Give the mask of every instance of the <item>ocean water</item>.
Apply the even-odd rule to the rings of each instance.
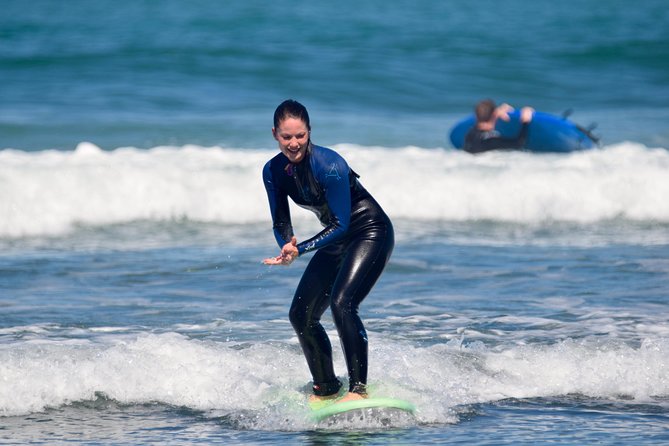
[[[669,442],[669,13],[663,1],[505,2],[339,2],[335,4],[195,1],[67,2],[5,0],[0,17],[0,323],[0,444],[538,444],[661,444]],[[409,400],[418,407],[414,416],[392,412],[370,412],[321,423],[310,422],[305,401],[310,376],[286,313],[308,257],[286,267],[265,267],[260,261],[277,253],[261,177],[262,165],[278,151],[270,133],[273,108],[288,96],[302,101],[311,111],[314,142],[340,151],[392,218],[397,233],[396,248],[386,272],[360,308],[370,339],[370,383],[376,393]],[[449,147],[447,132],[483,96],[556,114],[573,109],[572,119],[585,127],[596,122],[600,148],[571,154],[493,153],[473,156]],[[315,217],[295,207],[293,214],[298,240],[319,231]],[[345,367],[332,320],[323,319],[333,342],[336,371],[345,380]]]

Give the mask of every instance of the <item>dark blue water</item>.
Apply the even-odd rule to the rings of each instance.
[[[520,2],[341,2],[329,5],[250,1],[232,4],[208,1],[67,2],[7,0],[0,16],[0,337],[0,442],[11,444],[284,444],[591,444],[666,444],[669,415],[669,201],[669,13],[663,1],[534,3]],[[370,339],[370,382],[379,394],[410,400],[419,408],[414,416],[388,413],[335,423],[312,423],[304,400],[310,377],[286,313],[307,258],[287,268],[263,266],[260,260],[277,253],[259,171],[276,150],[270,131],[275,106],[290,96],[309,106],[315,141],[341,152],[394,220],[398,242],[387,271],[361,308]],[[556,114],[573,108],[572,119],[586,126],[596,121],[602,148],[574,154],[493,153],[477,157],[450,149],[446,133],[483,96]],[[298,239],[319,231],[314,217],[294,211]],[[324,318],[333,341],[336,371],[344,378],[344,365],[333,324]]]
[[[287,97],[299,98],[311,109],[324,144],[347,142],[394,147],[413,144],[424,147],[446,146],[445,133],[450,124],[467,112],[477,100],[485,96],[558,114],[572,107],[584,125],[597,122],[607,143],[629,140],[666,145],[666,99],[669,95],[669,18],[663,1],[647,1],[641,6],[623,2],[570,1],[547,5],[444,2],[400,2],[391,6],[379,1],[296,6],[289,2],[245,2],[241,5],[202,1],[189,3],[140,1],[122,5],[108,1],[72,1],[66,6],[40,0],[28,4],[6,0],[0,24],[0,90],[4,103],[0,123],[4,147],[35,150],[49,148],[71,149],[85,139],[110,150],[120,146],[152,147],[163,144],[264,146],[274,106]]]

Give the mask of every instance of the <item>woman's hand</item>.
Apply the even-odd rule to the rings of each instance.
[[[283,246],[280,255],[273,257],[264,259],[263,263],[267,265],[288,265],[292,263],[298,256],[299,252],[296,246],[298,242],[294,236],[291,239],[291,241]]]

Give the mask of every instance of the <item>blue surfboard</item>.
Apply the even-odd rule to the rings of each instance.
[[[591,149],[598,146],[598,139],[588,130],[576,124],[565,117],[536,111],[528,128],[528,135],[524,149],[536,152],[568,152]],[[457,122],[450,132],[450,140],[453,146],[458,149],[463,149],[466,133],[475,125],[475,118],[473,114]],[[500,132],[502,136],[514,138],[520,133],[520,111],[515,110],[509,114],[510,120],[506,121],[498,120],[496,124],[496,130]]]

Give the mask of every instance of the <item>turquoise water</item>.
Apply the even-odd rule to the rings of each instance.
[[[659,444],[669,442],[669,295],[669,26],[669,13],[663,1],[610,2],[499,2],[343,2],[327,5],[282,2],[72,1],[65,3],[4,1],[0,21],[0,332],[0,442],[8,444],[502,444]],[[381,395],[409,400],[418,407],[414,417],[388,413],[320,425],[309,420],[305,397],[309,376],[286,312],[307,258],[287,268],[262,266],[261,259],[276,253],[260,172],[277,148],[270,132],[273,108],[289,96],[310,107],[315,141],[341,152],[394,221],[398,242],[387,271],[360,309],[370,338],[370,382]],[[450,148],[447,132],[483,96],[556,114],[573,108],[572,120],[586,126],[596,122],[601,148],[572,154],[493,153],[474,156]],[[298,240],[319,230],[313,216],[293,210]],[[335,369],[344,379],[344,365],[333,324],[324,318],[335,348]]]
[[[663,1],[651,0],[637,6],[626,2],[567,1],[552,4],[520,2],[501,7],[497,3],[433,2],[340,2],[330,5],[251,1],[221,5],[217,2],[139,1],[133,3],[70,1],[67,6],[42,0],[25,3],[5,0],[1,24],[0,70],[3,107],[0,123],[3,146],[30,150],[52,148],[71,150],[81,141],[91,141],[106,149],[127,146],[147,148],[164,144],[226,145],[252,147],[269,145],[266,134],[275,105],[287,97],[299,98],[311,109],[322,144],[350,142],[368,145],[446,147],[445,133],[450,124],[470,110],[474,102],[485,96],[558,114],[572,107],[576,122],[598,122],[602,138],[610,143],[628,140],[667,146],[667,98],[669,94],[669,14]]]

